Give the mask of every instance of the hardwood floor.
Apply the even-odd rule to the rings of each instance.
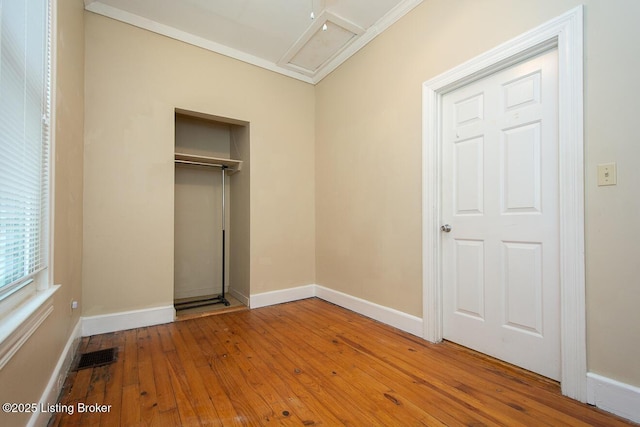
[[[119,349],[117,361],[110,365],[72,372],[67,379],[60,400],[61,405],[78,409],[77,403],[111,405],[106,413],[68,411],[54,414],[50,426],[197,426],[201,425],[382,426],[496,425],[515,426],[614,426],[629,425],[619,418],[561,396],[558,384],[447,342],[436,345],[318,299],[308,299],[264,308],[196,318],[175,323],[84,338],[79,349],[82,353],[115,346]]]

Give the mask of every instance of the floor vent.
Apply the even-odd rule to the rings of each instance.
[[[83,369],[96,367],[105,365],[110,364],[116,361],[116,347],[106,349],[82,354],[81,353],[80,359],[77,366],[75,370],[79,370]]]

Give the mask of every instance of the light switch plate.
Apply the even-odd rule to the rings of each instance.
[[[616,168],[616,164],[614,161],[613,163],[599,164],[597,168],[598,170],[598,186],[603,186],[616,185],[617,183]]]

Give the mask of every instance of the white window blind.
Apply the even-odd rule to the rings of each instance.
[[[27,283],[39,272],[47,268],[48,257],[49,169],[50,61],[49,0],[0,0],[0,299]]]

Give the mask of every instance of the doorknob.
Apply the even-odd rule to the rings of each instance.
[[[445,224],[441,226],[441,231],[449,233],[451,230],[451,226],[449,224]]]

